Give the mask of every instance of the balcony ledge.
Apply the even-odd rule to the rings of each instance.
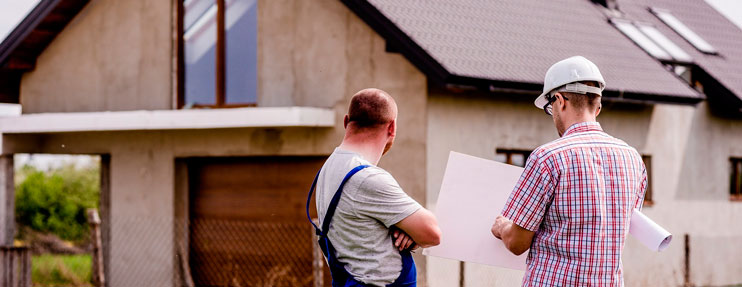
[[[49,133],[127,131],[216,129],[239,128],[283,128],[290,127],[329,128],[335,126],[335,113],[333,109],[310,107],[250,107],[248,108],[215,109],[163,110],[63,113],[50,113],[28,114],[0,117],[0,133],[7,134],[38,134]]]

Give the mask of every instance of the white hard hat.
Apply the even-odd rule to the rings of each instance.
[[[581,56],[574,56],[560,61],[551,66],[546,73],[544,82],[543,93],[533,102],[537,107],[541,109],[548,103],[547,96],[553,90],[574,82],[589,81],[594,81],[599,83],[599,91],[593,87],[583,85],[579,85],[567,91],[585,94],[587,92],[601,94],[605,86],[605,82],[597,66],[587,59]]]

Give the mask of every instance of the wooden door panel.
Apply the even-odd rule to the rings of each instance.
[[[312,245],[316,244],[311,227],[306,219],[305,211],[306,195],[314,177],[326,158],[322,157],[249,157],[251,158],[197,159],[189,161],[190,201],[190,247],[189,260],[195,284],[202,286],[312,286]],[[317,216],[312,202],[312,215]]]

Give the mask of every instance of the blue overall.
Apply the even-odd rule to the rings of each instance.
[[[309,214],[309,207],[313,191],[315,190],[317,181],[319,176],[319,171],[309,191],[306,207],[307,216],[311,224],[314,226],[316,233],[319,237],[318,242],[322,251],[328,262],[332,278],[332,287],[361,287],[368,286],[363,283],[356,280],[344,268],[345,264],[338,261],[334,248],[328,237],[329,226],[342,193],[343,188],[346,182],[357,172],[369,166],[370,165],[362,165],[356,167],[346,174],[333,197],[327,209],[322,226],[321,230],[313,223]],[[399,276],[389,287],[397,287],[399,286],[412,287],[416,286],[416,267],[410,251],[406,250],[400,252],[402,260],[402,270]]]

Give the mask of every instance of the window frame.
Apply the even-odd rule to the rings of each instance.
[[[515,154],[520,154],[524,156],[524,166],[520,166],[520,167],[524,167],[526,163],[532,152],[531,150],[511,149],[501,149],[497,148],[499,149],[495,149],[495,156],[496,158],[498,154],[505,154],[506,156],[506,161],[501,163],[505,163],[510,165],[514,165],[512,160],[512,156]]]
[[[643,206],[650,207],[654,205],[655,203],[653,196],[653,191],[652,184],[653,186],[652,173],[652,155],[642,154],[641,157],[646,169],[647,175],[647,183],[644,197],[643,202]]]
[[[226,103],[226,24],[226,0],[214,0],[217,6],[216,17],[216,35],[215,52],[216,56],[215,63],[215,104],[193,104],[187,108],[232,108],[253,107],[257,107],[257,95],[254,103]],[[177,63],[176,108],[181,109],[186,108],[185,90],[185,50],[184,27],[185,9],[183,0],[177,0],[177,19],[176,23],[177,27]]]
[[[640,32],[641,32],[650,39],[661,48],[667,52],[675,61],[683,63],[693,63],[693,59],[691,55],[686,52],[665,35],[654,25],[642,22],[635,22],[634,24]]]
[[[675,32],[700,52],[711,55],[717,55],[719,54],[717,49],[702,37],[684,23],[669,10],[650,6],[649,11],[658,18],[658,19]]]
[[[695,63],[692,56],[661,32],[657,27],[649,23],[629,20],[621,18],[610,18],[609,21],[613,26],[616,29],[651,57],[665,64],[680,65],[687,65]]]
[[[742,202],[742,157],[730,157],[730,187],[729,189],[730,201]]]

